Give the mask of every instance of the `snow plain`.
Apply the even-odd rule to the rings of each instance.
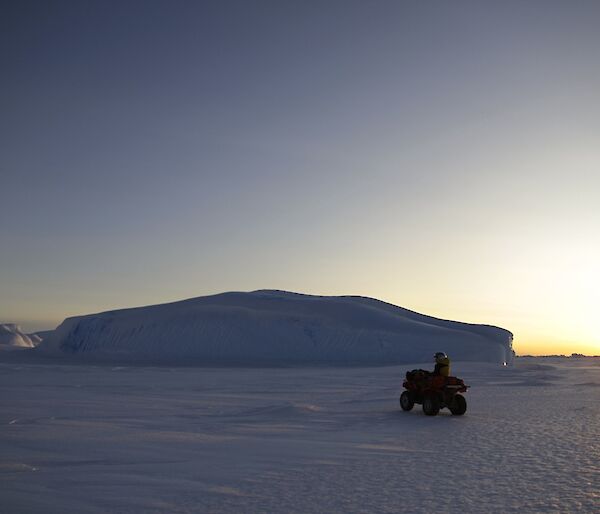
[[[130,367],[32,362],[6,357],[0,364],[0,470],[1,480],[0,513],[47,513],[345,512],[488,512],[598,512],[600,507],[600,359],[517,359],[515,366],[502,368],[491,364],[456,363],[453,372],[473,386],[467,395],[469,406],[466,416],[453,418],[445,409],[437,418],[424,417],[418,405],[408,414],[399,410],[398,399],[405,370],[429,365],[358,368],[236,368]]]

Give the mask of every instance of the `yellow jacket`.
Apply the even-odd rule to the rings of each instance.
[[[450,359],[447,357],[436,360],[434,371],[434,375],[439,375],[447,377],[450,375]]]

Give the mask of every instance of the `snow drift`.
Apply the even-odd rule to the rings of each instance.
[[[24,334],[19,325],[12,323],[0,324],[0,350],[15,350],[33,348],[42,340],[34,334],[30,335]]]
[[[336,364],[386,364],[430,361],[435,351],[446,351],[454,360],[508,362],[512,360],[512,334],[501,328],[442,320],[424,315],[371,298],[348,296],[333,297],[305,295],[280,291],[261,290],[252,292],[231,292],[159,305],[112,311],[67,319],[43,341],[36,351],[46,354],[58,355],[73,354],[81,357],[138,362],[163,362],[225,364],[292,364],[313,363]]]

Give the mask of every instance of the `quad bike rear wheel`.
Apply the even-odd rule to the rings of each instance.
[[[440,409],[440,403],[438,398],[434,395],[429,394],[424,397],[422,406],[424,414],[430,416],[434,416],[438,414]]]
[[[413,408],[415,403],[414,401],[414,397],[412,393],[408,391],[404,391],[401,395],[399,400],[400,404],[401,407],[403,411],[409,411]]]
[[[455,394],[449,406],[450,411],[454,415],[464,415],[467,409],[467,404],[465,398],[460,394]]]

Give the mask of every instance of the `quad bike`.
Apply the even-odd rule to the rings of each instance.
[[[400,405],[403,411],[409,411],[413,408],[415,403],[422,404],[423,411],[426,415],[433,416],[437,415],[440,409],[447,407],[453,415],[462,415],[466,412],[467,406],[464,396],[458,393],[466,392],[469,386],[465,385],[464,381],[456,377],[435,375],[425,370],[413,370],[406,373],[406,379],[403,383],[405,390],[400,397]]]

